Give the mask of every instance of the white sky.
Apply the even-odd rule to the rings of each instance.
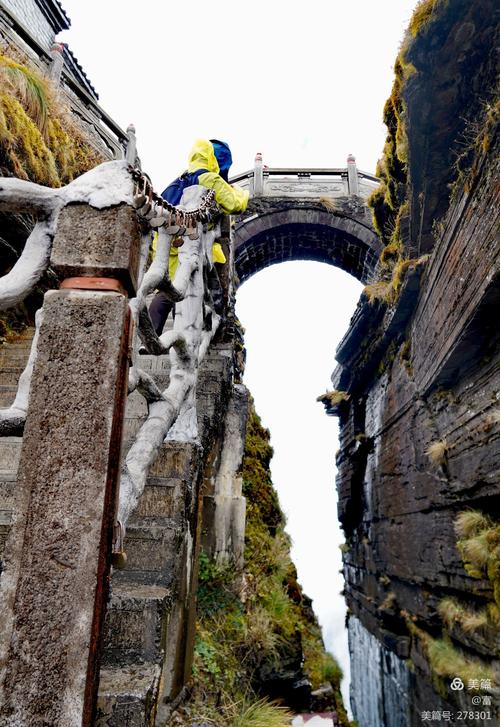
[[[359,168],[373,173],[385,139],[381,110],[392,86],[394,60],[416,0],[255,0],[246,4],[223,0],[143,0],[142,4],[128,0],[61,0],[73,27],[58,38],[69,43],[100,95],[100,104],[124,129],[131,122],[135,123],[142,164],[159,191],[185,168],[187,154],[195,137],[220,138],[231,144],[234,162],[232,174],[252,168],[255,152],[260,151],[268,166],[344,166],[348,152],[355,154]],[[337,448],[336,420],[326,417],[315,397],[331,387],[329,379],[335,364],[333,350],[346,329],[362,286],[341,270],[315,262],[294,262],[268,268],[245,283],[238,294],[237,312],[246,330],[248,357],[246,380],[264,424],[270,428],[275,454],[271,468],[294,543],[292,554],[302,582],[323,625],[326,644],[348,673],[347,643],[343,625],[346,606],[339,594],[342,588],[340,544],[344,539],[337,522],[334,483],[334,454]]]

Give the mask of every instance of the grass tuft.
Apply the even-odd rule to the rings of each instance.
[[[22,63],[8,56],[5,51],[0,56],[0,175],[13,176],[54,187],[67,183],[104,160],[104,156],[96,151],[90,140],[76,123],[69,109],[62,104],[57,90],[51,82],[30,66],[28,61]]]
[[[468,633],[476,631],[487,626],[489,621],[489,616],[486,608],[479,611],[470,608],[461,603],[455,598],[445,598],[440,603],[438,607],[438,611],[445,625],[450,629],[457,625],[465,632]]]
[[[336,406],[343,402],[349,402],[350,396],[347,392],[338,390],[332,390],[325,393],[317,397],[316,401],[322,403],[329,404],[332,406]]]
[[[324,207],[329,211],[334,212],[338,211],[339,207],[338,204],[334,198],[326,197],[322,196],[319,200],[320,204]]]
[[[408,31],[414,39],[420,31],[431,21],[434,9],[439,0],[420,0],[414,11],[408,29]]]
[[[364,287],[363,292],[368,299],[368,302],[373,305],[377,302],[388,304],[393,301],[393,288],[391,282],[381,281],[377,281]]]
[[[474,510],[470,509],[462,512],[458,515],[454,522],[454,528],[457,535],[461,538],[468,538],[477,535],[482,531],[491,528],[493,524],[492,520],[479,510]]]
[[[429,638],[427,642],[427,647],[430,665],[435,674],[441,677],[453,678],[458,676],[466,683],[474,679],[490,679],[493,683],[495,680],[495,674],[493,669],[489,663],[467,656],[461,651],[455,647],[449,639],[433,639]]]
[[[231,727],[288,727],[293,716],[286,708],[263,699],[255,702],[244,702],[241,706],[241,712],[234,719]]]
[[[433,441],[429,446],[426,451],[427,455],[433,464],[438,465],[442,465],[446,462],[447,454],[449,450],[449,446],[445,438],[444,440]]]

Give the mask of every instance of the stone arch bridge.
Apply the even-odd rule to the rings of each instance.
[[[163,727],[183,694],[192,664],[198,559],[201,549],[213,557],[243,562],[246,502],[242,494],[242,463],[249,395],[240,381],[239,342],[232,326],[218,330],[219,318],[207,289],[212,246],[220,216],[210,194],[175,209],[165,206],[133,163],[135,154],[132,132],[128,161],[107,162],[57,191],[12,178],[0,180],[0,211],[30,212],[38,221],[16,266],[0,280],[0,309],[24,299],[49,264],[59,280],[59,290],[48,290],[33,333],[0,351],[0,559],[0,723],[9,727],[50,723],[51,727]],[[413,633],[394,618],[393,602],[432,626],[437,602],[451,587],[464,602],[471,598],[470,578],[457,554],[454,526],[458,506],[494,509],[498,502],[498,334],[494,312],[498,306],[498,211],[494,201],[498,154],[484,162],[477,180],[452,203],[432,256],[411,260],[398,298],[391,306],[372,305],[362,298],[337,354],[336,390],[325,395],[327,412],[340,415],[341,435],[337,463],[338,514],[351,545],[344,558],[356,714],[383,714],[385,704],[398,705],[393,727],[406,727],[422,709],[450,707],[433,688],[432,668]],[[259,159],[255,169],[237,180],[252,189],[251,207],[223,242],[241,282],[268,265],[287,260],[312,259],[339,266],[365,283],[374,275],[380,246],[371,225],[365,200],[378,180],[356,170],[354,159],[338,170],[263,170]],[[157,336],[146,313],[146,296],[162,282],[177,305],[174,328]],[[175,279],[168,278],[168,247],[179,234],[184,238]],[[154,226],[164,243],[146,273],[144,267]],[[423,575],[432,597],[420,599],[415,573]],[[226,307],[232,304],[235,282],[225,281]],[[408,670],[407,658],[416,653],[417,675]],[[489,655],[487,636],[477,644],[479,654]],[[437,443],[443,453],[435,463],[428,454]],[[140,356],[137,330],[150,355]],[[374,689],[364,690],[368,664]],[[369,727],[387,727],[370,716]]]
[[[373,228],[370,211],[366,200],[379,183],[376,176],[358,170],[353,156],[349,155],[346,168],[314,169],[281,168],[269,169],[263,167],[261,156],[257,155],[254,169],[236,176],[231,181],[250,191],[251,199],[246,212],[236,218],[234,233],[234,251],[236,272],[241,283],[266,266],[290,260],[312,260],[338,266],[365,284],[373,279],[381,249],[381,243]]]
[[[105,163],[58,191],[16,180],[1,180],[0,208],[33,212],[38,221],[15,268],[0,280],[0,310],[22,301],[48,264],[59,278],[59,289],[47,293],[33,333],[1,352],[0,425],[0,543],[0,619],[6,624],[0,644],[4,667],[0,672],[0,722],[10,727],[37,723],[40,713],[38,694],[46,695],[43,718],[54,727],[164,725],[189,676],[193,651],[197,562],[200,548],[214,557],[242,563],[246,523],[241,471],[249,396],[241,383],[236,331],[229,323],[235,287],[260,269],[285,260],[311,259],[339,266],[365,283],[374,275],[380,248],[365,200],[377,184],[377,178],[358,171],[351,156],[345,169],[265,170],[259,157],[254,169],[235,180],[251,191],[250,207],[227,234],[212,196],[193,187],[180,208],[173,208],[156,196],[145,176],[136,168],[134,131],[129,128],[128,160]],[[222,281],[228,325],[217,330],[219,319],[206,289],[212,244],[220,222],[228,260],[227,279]],[[177,303],[174,327],[157,337],[146,312],[146,296],[167,278],[169,296]],[[179,269],[173,281],[168,279],[168,251],[179,230],[183,227]],[[153,228],[161,241],[154,263],[144,272]],[[109,565],[123,566],[123,548],[127,555],[126,567],[113,573],[108,599]],[[45,649],[47,632],[61,636],[51,652]],[[32,607],[34,593],[43,593],[44,610]],[[38,653],[36,668],[30,668],[24,654]],[[150,355],[140,356],[137,332]],[[45,539],[44,534],[56,524],[58,533]],[[69,654],[54,664],[53,653]],[[57,694],[71,694],[66,705]]]

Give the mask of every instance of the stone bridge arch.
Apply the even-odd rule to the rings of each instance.
[[[373,280],[382,246],[373,226],[371,214],[366,201],[379,183],[377,177],[357,169],[354,156],[348,155],[346,168],[322,169],[269,168],[264,166],[261,155],[257,153],[254,169],[230,180],[249,190],[251,199],[247,211],[237,218],[234,233],[235,267],[240,283],[267,266],[291,260],[309,260],[327,263],[341,268],[365,284]]]
[[[262,199],[251,199],[246,213],[237,219],[234,233],[235,267],[241,284],[259,270],[271,265],[292,260],[311,260],[334,265],[346,271],[365,284],[373,280],[381,249],[381,243],[373,228],[368,208],[361,199],[335,200],[335,210],[327,209],[323,203],[305,199]]]

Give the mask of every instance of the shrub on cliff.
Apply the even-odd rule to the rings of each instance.
[[[253,409],[248,421],[243,468],[244,491],[247,499],[247,518],[245,538],[245,568],[239,573],[232,564],[218,564],[205,555],[201,555],[198,597],[198,619],[194,666],[195,677],[191,697],[178,716],[179,724],[190,724],[189,720],[219,727],[279,727],[290,724],[291,713],[282,704],[299,712],[298,702],[305,698],[308,706],[310,691],[326,683],[331,684],[333,693],[327,706],[337,711],[343,727],[349,726],[340,695],[341,670],[333,657],[325,652],[320,629],[311,607],[311,602],[302,592],[290,554],[290,540],[284,529],[285,520],[270,477],[269,466],[272,455],[269,432],[264,427]]]
[[[104,157],[93,147],[89,139],[74,119],[69,109],[64,105],[56,88],[50,80],[42,76],[15,48],[4,48],[0,53],[0,176],[11,176],[49,186],[56,187],[69,183],[73,179],[103,161]],[[2,214],[0,216],[0,275],[5,274],[15,263],[33,226],[32,216],[25,214]],[[0,341],[10,337],[32,317],[33,311],[40,306],[41,292],[48,287],[46,275],[40,285],[38,291],[17,309],[0,315]]]

